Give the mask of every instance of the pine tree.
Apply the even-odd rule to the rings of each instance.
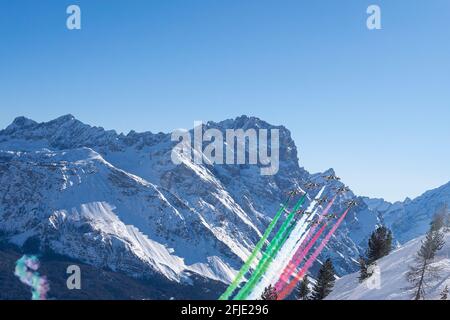
[[[439,299],[444,300],[448,300],[448,295],[449,291],[448,284],[444,289],[442,293],[441,294],[441,298]]]
[[[376,229],[371,235],[368,242],[367,261],[368,266],[372,264],[377,260],[389,254],[392,248],[392,233],[386,226],[381,226]]]
[[[447,204],[444,204],[440,211],[440,213],[443,217],[444,229],[445,232],[450,232],[450,212]]]
[[[318,274],[317,281],[313,288],[312,297],[313,300],[322,300],[331,293],[335,283],[335,271],[331,260],[327,259],[320,269]]]
[[[308,297],[310,293],[309,284],[309,279],[307,275],[305,275],[305,276],[301,282],[298,289],[298,300],[308,300]]]
[[[437,211],[437,212],[434,216],[430,224],[432,230],[434,231],[438,231],[445,227],[446,225],[447,215],[447,211],[448,209],[446,205]]]
[[[359,278],[359,282],[363,282],[366,279],[370,277],[370,275],[368,272],[368,268],[366,260],[363,256],[360,256],[359,261],[360,273]]]
[[[278,298],[278,294],[275,288],[271,285],[270,285],[264,289],[264,291],[261,296],[261,300],[277,300]]]
[[[411,285],[411,289],[415,290],[414,296],[415,300],[425,299],[426,291],[429,285],[429,282],[438,279],[441,268],[432,266],[436,253],[445,245],[444,234],[441,230],[442,226],[440,223],[441,219],[433,219],[429,230],[426,235],[425,240],[422,241],[422,245],[418,252],[414,263],[407,274],[407,278]]]

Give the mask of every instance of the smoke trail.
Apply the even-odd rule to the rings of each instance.
[[[316,216],[322,216],[318,214],[318,213],[321,208],[319,205],[314,211],[314,208],[317,203],[316,199],[320,199],[326,187],[323,187],[312,202],[306,211],[306,213],[299,222],[294,230],[291,235],[286,242],[285,246],[281,249],[276,258],[270,271],[271,271],[272,281],[274,281],[290,260],[297,248],[304,240],[307,232],[311,226],[311,224]]]
[[[245,274],[247,273],[256,257],[261,250],[267,239],[273,230],[285,209],[291,199],[291,195],[286,202],[279,210],[273,219],[264,233],[262,237],[257,244],[245,263],[241,268],[233,282],[229,286],[223,294],[219,298],[219,300],[227,300],[232,295],[234,291],[238,286]],[[297,206],[301,202],[303,202],[306,196],[306,194],[298,201]]]
[[[31,256],[25,255],[16,262],[15,275],[19,278],[21,282],[31,287],[32,289],[32,300],[46,300],[46,295],[49,290],[49,285],[45,276],[41,277],[37,271],[40,265],[37,256]]]
[[[296,266],[300,264],[305,255],[309,252],[310,248],[318,239],[317,235],[310,243],[309,241],[313,236],[315,231],[322,221],[326,216],[337,198],[336,194],[328,204],[324,210],[319,216],[319,218],[315,224],[311,227],[306,236],[298,242],[296,246],[293,250],[294,254],[289,257],[291,257],[290,262],[283,264],[284,270],[276,284],[275,287],[277,291],[281,291],[282,287],[288,282],[290,274],[295,271]],[[308,244],[310,244],[309,249],[305,249]],[[319,236],[323,231],[319,235]]]
[[[276,285],[277,292],[281,292],[282,291],[284,287],[288,282],[291,274],[295,271],[296,267],[300,265],[304,258],[306,256],[317,241],[325,230],[327,226],[325,223],[313,238],[301,252],[294,258],[295,260],[290,262],[285,271]]]
[[[292,291],[307,272],[327,244],[331,237],[343,221],[350,210],[349,207],[342,215],[337,222],[328,233],[317,249],[315,251],[312,256],[308,259],[303,268],[295,275],[293,280],[289,284],[287,287],[282,290],[278,297],[279,300],[286,298]]]
[[[274,256],[279,249],[280,245],[285,237],[285,235],[290,233],[292,231],[291,224],[293,219],[297,213],[297,211],[301,206],[306,198],[306,193],[296,206],[292,210],[292,211],[282,225],[270,243],[263,255],[251,277],[242,289],[238,293],[234,298],[234,300],[242,300],[246,298],[257,282],[265,271],[265,270],[272,260]]]
[[[276,288],[280,290],[280,284],[282,287],[281,279],[285,278],[289,278],[290,273],[294,270],[288,270],[291,269],[289,265],[297,254],[304,250],[305,246],[306,246],[313,235],[316,229],[323,219],[327,214],[335,201],[337,197],[336,195],[328,204],[322,212],[318,215],[319,217],[317,221],[312,225],[312,218],[309,220],[307,222],[301,231],[301,236],[299,240],[290,249],[289,255],[286,256],[278,271],[275,275],[271,280],[271,283],[276,283]],[[283,270],[283,272],[280,271]]]
[[[284,242],[284,246],[280,249],[265,273],[264,277],[261,277],[260,281],[254,288],[248,298],[249,300],[257,299],[268,285],[275,283],[279,277],[279,273],[283,270],[290,260],[297,246],[297,243],[302,242],[306,231],[312,221],[317,213],[319,206],[313,211],[317,203],[317,199],[320,199],[326,187],[323,187],[318,193],[314,199],[310,204],[299,222],[295,225],[295,229],[291,232],[289,237]],[[306,212],[313,212],[307,216]]]

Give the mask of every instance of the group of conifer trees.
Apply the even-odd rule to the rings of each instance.
[[[445,233],[450,231],[450,213],[447,206],[443,206],[435,215],[432,220],[430,227],[415,258],[414,263],[409,267],[409,271],[406,276],[411,287],[405,289],[410,290],[413,294],[412,298],[417,300],[426,298],[426,293],[431,283],[439,278],[441,269],[433,264],[438,251],[442,249],[445,243]],[[379,226],[372,233],[368,240],[367,253],[359,258],[359,264],[360,272],[358,281],[362,282],[371,277],[378,260],[386,256],[392,251],[393,245],[393,236],[391,230],[385,226]],[[319,270],[314,285],[306,274],[296,291],[296,298],[300,300],[322,300],[328,296],[332,291],[334,287],[336,277],[334,267],[331,259],[327,259],[322,265]],[[276,300],[278,297],[276,290],[273,286],[269,286],[265,290],[261,297],[262,300]],[[448,285],[446,286],[441,294],[441,300],[447,300],[449,291]]]

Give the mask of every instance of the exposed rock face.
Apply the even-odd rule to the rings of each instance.
[[[87,125],[69,115],[41,124],[22,117],[0,132],[0,230],[2,238],[21,246],[30,238],[38,239],[41,247],[97,267],[104,267],[138,277],[162,276],[172,282],[191,283],[193,277],[229,282],[248,255],[290,190],[302,187],[306,181],[324,182],[323,175],[335,173],[332,169],[320,174],[311,174],[299,166],[296,146],[288,130],[281,126],[273,126],[259,119],[245,116],[217,123],[209,122],[204,126],[221,130],[259,128],[280,130],[280,166],[278,174],[273,176],[261,176],[258,166],[196,164],[186,159],[179,165],[172,164],[171,153],[176,142],[172,142],[170,134],[137,133],[133,131],[126,135]],[[370,232],[382,221],[393,227],[396,238],[401,243],[423,233],[435,207],[450,199],[450,184],[412,201],[392,205],[381,200],[360,199],[359,204],[348,217],[322,256],[331,256],[340,275],[356,270],[358,256],[365,251],[365,243]],[[332,212],[343,212],[345,201],[355,196],[350,192],[337,200]],[[332,189],[344,185],[340,182],[332,182],[325,192],[328,197],[333,195]]]

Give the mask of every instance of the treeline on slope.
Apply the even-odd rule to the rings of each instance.
[[[430,227],[415,258],[413,265],[409,266],[409,270],[406,276],[410,286],[404,289],[412,291],[412,296],[415,300],[426,299],[427,290],[433,282],[439,280],[442,268],[433,265],[437,252],[442,249],[445,244],[445,233],[450,232],[450,213],[446,204],[435,213],[430,225]],[[360,267],[360,272],[359,279],[361,283],[372,276],[378,260],[388,255],[392,249],[392,233],[386,226],[381,226],[374,231],[368,241],[368,249],[365,257],[360,257],[359,261]],[[441,300],[447,300],[448,294],[448,286],[446,286],[441,294]]]
[[[425,299],[427,289],[431,281],[439,278],[440,268],[436,267],[432,265],[437,252],[444,246],[444,237],[446,232],[450,232],[450,213],[446,204],[436,213],[430,225],[430,229],[427,233],[417,254],[414,265],[410,266],[410,270],[407,275],[408,280],[411,284],[410,290],[414,293],[413,299]],[[359,260],[360,270],[359,280],[361,283],[373,275],[378,260],[388,255],[393,249],[393,238],[392,231],[385,226],[379,226],[372,233],[368,241],[368,248],[365,256],[361,256]],[[316,281],[311,290],[311,284],[308,275],[303,278],[297,289],[295,298],[299,300],[322,300],[328,296],[332,291],[335,283],[335,271],[331,260],[327,259],[320,269],[316,278]],[[264,291],[261,297],[262,300],[278,300],[278,295],[276,289],[272,286],[268,286]],[[441,300],[447,300],[449,291],[448,285],[446,286],[441,294]]]
[[[427,291],[431,286],[432,283],[438,281],[441,277],[442,267],[434,265],[436,254],[445,246],[445,233],[450,232],[450,216],[447,205],[446,205],[436,213],[431,223],[428,231],[415,258],[414,262],[409,268],[409,270],[406,276],[410,286],[409,288],[412,292],[414,300],[425,300],[427,296]],[[448,286],[446,286],[441,294],[441,300],[447,300],[448,292]]]

